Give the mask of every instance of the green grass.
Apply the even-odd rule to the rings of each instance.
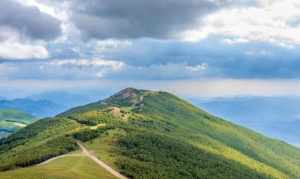
[[[228,168],[234,169],[237,165],[242,174],[239,175],[245,178],[258,178],[254,175],[258,175],[264,178],[295,178],[299,177],[300,166],[299,161],[300,153],[299,149],[279,141],[267,138],[254,132],[222,120],[196,108],[190,104],[174,96],[167,93],[161,93],[144,97],[144,106],[141,110],[137,110],[139,115],[144,116],[138,119],[129,121],[128,123],[117,126],[113,129],[109,130],[98,138],[88,142],[88,146],[112,165],[118,168],[126,174],[131,176],[138,171],[132,172],[132,168],[139,168],[149,176],[163,178],[159,173],[150,171],[148,158],[154,157],[156,153],[161,153],[166,154],[158,158],[161,161],[165,160],[163,156],[168,156],[169,150],[160,150],[155,152],[154,149],[162,147],[155,144],[151,151],[145,151],[145,148],[134,143],[135,150],[132,155],[125,152],[130,150],[121,143],[131,143],[135,140],[132,136],[139,134],[139,139],[145,140],[139,144],[144,144],[148,143],[149,136],[156,136],[167,145],[179,140],[185,146],[190,146],[186,150],[193,147],[197,148],[199,154],[205,152],[214,164],[214,158],[219,158],[221,163],[222,159],[228,160],[230,164],[220,164],[219,172],[226,168],[229,175],[225,178],[237,178],[232,174],[237,174],[238,172],[231,173]],[[207,171],[193,176],[198,176],[204,178],[208,176],[214,176],[208,171],[214,167],[206,167]],[[198,165],[194,165],[190,161],[185,164],[196,169]],[[173,174],[177,169],[168,164],[173,169],[169,169],[169,174]],[[180,166],[181,161],[173,161],[174,164]],[[155,161],[151,166],[155,166],[159,161]],[[168,171],[162,167],[158,167],[163,171]],[[168,174],[164,174],[167,178],[171,178]],[[245,175],[244,174],[254,173],[252,175]],[[124,162],[124,166],[119,164]],[[140,172],[138,176],[142,176]],[[194,157],[198,156],[195,153]],[[136,175],[135,178],[140,178]]]
[[[129,134],[120,130],[111,130],[107,136],[103,136],[86,143],[90,150],[96,151],[96,155],[100,157],[114,167],[119,169],[123,174],[133,178],[158,178],[165,179],[172,178],[176,179],[185,178],[248,178],[273,178],[267,174],[257,172],[249,167],[242,165],[238,162],[233,160],[229,160],[221,156],[202,150],[188,143],[176,139],[147,132],[140,133],[136,131]],[[112,142],[118,135],[121,139],[116,143]]]
[[[74,121],[62,118],[57,118],[55,119],[44,119],[32,124],[25,128],[21,129],[16,133],[6,138],[0,140],[0,170],[5,170],[12,169],[20,167],[29,166],[43,161],[55,156],[67,153],[74,150],[78,148],[73,138],[68,136],[68,132],[80,127],[81,125]]]
[[[27,168],[21,169],[5,172],[0,173],[0,178],[3,179],[114,179],[116,178],[102,168],[97,165],[90,159],[84,156],[67,156],[69,157],[60,158],[53,161],[44,165],[31,167]]]
[[[174,178],[223,178],[236,178],[251,179],[262,178],[295,179],[300,178],[300,150],[283,142],[269,138],[211,115],[201,110],[169,93],[161,92],[140,91],[133,89],[128,89],[103,101],[72,109],[54,118],[44,119],[34,123],[5,139],[0,140],[0,170],[23,167],[20,163],[25,163],[29,165],[42,161],[50,157],[76,150],[74,139],[80,140],[100,158],[125,175],[134,178],[159,178],[163,179]],[[27,157],[23,157],[24,152]],[[110,109],[117,109],[116,111]]]
[[[0,128],[1,134],[0,132],[0,137],[6,136],[14,132],[19,129],[24,127],[33,122],[37,119],[36,118],[29,114],[13,109],[0,109]]]
[[[24,112],[19,111],[14,109],[0,109],[0,119],[3,120],[12,120],[17,122],[28,123],[29,123],[33,122],[35,118],[31,115]]]

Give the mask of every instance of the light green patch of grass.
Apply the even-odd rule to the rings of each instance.
[[[0,173],[0,178],[3,179],[116,179],[116,178],[99,166],[95,164],[92,160],[84,156],[65,156],[67,157],[60,158],[44,165],[14,170]]]
[[[117,160],[118,160],[117,156],[113,153],[111,151],[115,148],[115,144],[121,135],[122,136],[126,135],[126,134],[123,130],[119,129],[113,129],[107,131],[100,137],[96,138],[93,140],[86,142],[86,145],[89,150],[94,152],[95,155],[103,160],[112,167],[114,168],[118,168],[116,164]]]
[[[13,121],[22,123],[27,124],[29,124],[36,120],[36,118],[31,115],[24,112],[13,109],[0,109],[0,121],[4,120],[7,121]]]

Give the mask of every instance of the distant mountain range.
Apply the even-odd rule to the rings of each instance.
[[[25,98],[25,99],[4,100],[0,100],[0,109],[15,109],[26,112],[34,116],[41,117],[52,116],[58,113],[64,111],[62,110],[66,109],[63,105],[59,105],[51,101],[45,100],[35,100]]]
[[[270,136],[284,140],[292,144],[300,146],[300,138],[299,140],[300,132],[300,113],[299,109],[300,103],[300,97],[237,97],[235,98],[225,98],[205,99],[201,100],[197,99],[191,99],[194,104],[212,113],[239,124],[264,133]]]
[[[97,94],[91,94],[87,95],[83,94],[74,94],[66,92],[60,91],[55,91],[53,92],[47,92],[29,96],[25,98],[14,99],[10,99],[0,98],[0,109],[15,109],[26,112],[33,115],[37,117],[48,117],[53,116],[70,108],[77,106],[86,104],[98,99],[97,96],[101,96],[101,94],[95,95]]]
[[[42,178],[56,178],[61,175],[66,179],[83,179],[90,178],[105,179],[111,177],[100,177],[104,168],[100,169],[96,162],[86,162],[82,165],[83,160],[75,157],[81,156],[85,153],[89,153],[101,160],[128,178],[188,179],[193,178],[240,179],[293,179],[300,178],[300,149],[278,140],[271,139],[253,131],[216,117],[169,93],[165,92],[142,90],[127,88],[104,100],[71,109],[54,117],[38,121],[20,130],[8,137],[0,140],[0,170],[5,172],[0,172],[0,178],[16,178],[21,175],[23,179]],[[49,161],[42,165],[35,165],[57,156],[62,156]],[[79,152],[79,145],[85,147],[85,151]],[[65,168],[59,171],[58,168]]]
[[[72,107],[86,104],[100,98],[94,97],[97,95],[91,94],[74,94],[69,92],[59,91],[54,91],[52,92],[47,92],[34,95],[28,97],[29,99],[34,100],[45,100],[50,101],[56,104],[57,105],[64,106],[65,108],[65,110]]]

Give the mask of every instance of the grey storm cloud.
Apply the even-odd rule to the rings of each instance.
[[[220,5],[217,1],[201,0],[150,0],[152,1],[130,0],[123,1],[117,0],[73,0],[71,5],[72,15],[72,20],[75,24],[87,38],[105,39],[110,38],[119,38],[123,39],[130,38],[139,38],[144,37],[164,39],[174,38],[179,33],[196,27],[200,22],[202,17],[211,12],[218,9]]]
[[[62,32],[60,25],[61,22],[57,19],[47,14],[41,12],[38,8],[34,7],[26,6],[13,0],[0,0],[0,27],[8,27],[13,29],[20,33],[23,36],[25,36],[31,39],[37,39],[48,40],[53,39],[59,36]]]

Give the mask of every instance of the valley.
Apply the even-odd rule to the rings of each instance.
[[[37,120],[38,119],[33,116],[24,112],[13,109],[0,109],[0,138],[8,135],[13,133],[17,130],[27,126]]]

